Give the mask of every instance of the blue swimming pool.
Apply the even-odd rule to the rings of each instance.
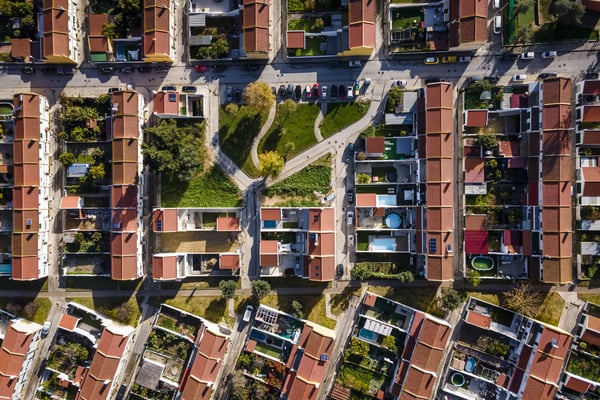
[[[468,357],[470,358],[467,358],[464,370],[468,372],[473,372],[474,369],[476,364],[476,359],[472,357]]]
[[[396,251],[396,242],[395,238],[389,238],[372,238],[369,243],[369,251]]]
[[[266,220],[264,221],[263,222],[263,228],[276,228],[277,226],[277,221],[273,220]]]
[[[13,271],[12,270],[11,264],[0,264],[0,274],[9,274]]]
[[[364,328],[360,328],[358,336],[361,338],[371,341],[375,341],[377,338],[377,334],[374,332]]]
[[[397,199],[396,195],[376,195],[376,205],[379,206],[397,206]]]
[[[402,220],[402,219],[399,214],[393,213],[389,213],[385,218],[385,224],[388,228],[395,229],[399,228],[401,224]]]
[[[265,342],[266,336],[265,334],[256,330],[252,330],[250,334],[250,338],[257,341],[264,342]]]

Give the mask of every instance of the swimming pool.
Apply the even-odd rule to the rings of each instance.
[[[372,238],[369,243],[369,251],[395,251],[397,246],[395,238],[387,238],[383,237],[381,238]]]
[[[472,357],[468,357],[470,358],[467,358],[464,369],[468,372],[473,372],[474,369],[476,364],[476,359]]]
[[[377,333],[374,332],[364,328],[360,328],[358,336],[361,338],[371,341],[376,341],[377,337]]]
[[[276,228],[277,226],[277,221],[273,220],[264,220],[263,223],[263,228]]]
[[[261,342],[265,342],[266,336],[265,334],[256,330],[252,330],[251,335],[250,333],[250,338]]]
[[[389,213],[385,218],[385,225],[389,228],[393,229],[397,229],[401,225],[402,219],[399,214],[393,213]]]
[[[11,264],[0,264],[0,274],[11,274],[12,270]]]
[[[473,258],[472,257],[471,263],[472,267],[476,270],[481,271],[486,271],[491,270],[494,266],[494,261],[491,257],[485,256],[477,256]]]
[[[465,377],[461,374],[457,372],[455,372],[451,377],[451,381],[454,386],[456,387],[460,387],[464,385],[465,383]]]
[[[376,195],[376,205],[379,206],[397,206],[397,199],[396,195]]]

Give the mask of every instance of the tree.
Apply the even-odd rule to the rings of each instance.
[[[389,90],[388,94],[386,111],[390,112],[394,112],[396,106],[402,102],[403,96],[403,90],[398,86],[394,86]]]
[[[200,123],[178,127],[176,120],[164,120],[157,126],[151,127],[146,129],[149,138],[142,143],[145,164],[153,170],[163,174],[167,177],[182,182],[188,182],[196,173],[199,167],[203,165],[205,152],[203,144],[204,124]]]
[[[537,292],[533,291],[531,286],[527,283],[523,283],[509,291],[502,293],[503,297],[503,304],[505,307],[518,312],[528,317],[533,317],[536,315],[538,308],[542,302],[541,295]]]
[[[76,162],[76,158],[74,154],[69,152],[65,152],[61,154],[60,154],[58,158],[59,162],[65,166],[68,166]]]
[[[239,107],[237,104],[233,103],[229,103],[225,108],[225,112],[228,114],[233,116],[239,112]]]
[[[259,155],[259,169],[260,175],[266,178],[268,177],[277,178],[284,166],[284,160],[278,152],[274,151],[268,151],[270,152],[263,153]]]
[[[440,302],[441,308],[447,311],[452,311],[458,307],[462,304],[463,300],[460,294],[455,290],[451,288],[442,288],[442,294],[441,292]]]
[[[283,155],[285,160],[287,160],[290,155],[291,154],[292,154],[296,147],[294,142],[287,142],[283,144],[282,149]]]
[[[514,9],[515,14],[520,14],[525,13],[531,8],[535,5],[533,0],[519,0],[515,2]]]
[[[299,301],[295,300],[293,300],[291,305],[293,310],[293,316],[300,319],[304,318],[303,307],[301,303]]]
[[[250,393],[247,379],[241,370],[236,370],[231,380],[230,391],[230,398],[233,400],[245,400],[250,398]]]
[[[286,99],[284,103],[278,105],[278,111],[280,115],[279,123],[282,123],[284,121],[292,114],[297,110],[297,103],[291,99]]]
[[[262,280],[260,280],[252,282],[252,288],[251,286],[252,294],[259,300],[267,296],[270,292],[271,288],[270,284],[266,281]]]
[[[357,180],[359,184],[367,184],[371,182],[371,178],[368,174],[362,173],[357,176]]]
[[[222,292],[222,296],[227,299],[230,299],[234,297],[237,284],[234,280],[223,280],[219,282],[219,286]]]
[[[349,351],[353,354],[365,358],[363,357],[368,357],[370,348],[369,344],[363,341],[356,338],[357,337],[352,337],[350,341],[349,347]]]
[[[575,2],[568,0],[557,0],[553,2],[554,14],[558,21],[562,24],[567,26],[571,26],[580,25],[583,16],[585,12],[584,7],[581,2]]]
[[[470,268],[467,272],[466,282],[475,287],[479,286],[481,282],[481,278],[479,272],[475,270],[471,269]]]
[[[94,180],[96,180],[104,178],[106,173],[104,163],[99,163],[101,164],[95,165],[90,167],[89,172],[89,176]]]
[[[324,20],[321,18],[316,18],[313,22],[310,29],[313,32],[320,32],[323,30],[325,23],[324,25]]]
[[[483,132],[478,135],[478,136],[477,140],[479,145],[483,147],[485,151],[490,151],[496,147],[498,142],[498,140],[496,136],[496,134],[488,132]]]
[[[516,42],[519,43],[530,43],[532,42],[533,34],[533,30],[531,25],[525,25],[527,26],[520,27],[516,34]]]
[[[391,351],[391,352],[396,353],[398,350],[397,346],[396,339],[393,335],[390,335],[385,337],[382,341],[381,345]]]
[[[249,84],[244,91],[244,100],[248,106],[258,113],[268,112],[271,107],[275,104],[275,96],[271,90],[270,86],[266,82],[260,81],[256,81]]]

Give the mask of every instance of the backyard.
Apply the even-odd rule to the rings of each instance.
[[[241,193],[237,187],[221,169],[218,165],[215,165],[204,173],[198,172],[188,183],[174,182],[163,182],[161,190],[161,207],[236,207],[240,205],[241,197]]]
[[[250,176],[254,177],[258,176],[258,171],[252,161],[250,154],[253,140],[257,136],[269,113],[257,114],[250,108],[242,105],[236,113],[228,113],[223,106],[220,108],[219,117],[219,140],[222,151],[237,165]]]
[[[274,122],[259,144],[258,149],[259,154],[265,152],[275,150],[286,159],[288,159],[317,143],[314,131],[314,123],[319,112],[319,104],[298,104],[296,110],[290,113],[286,113],[284,104],[277,105],[277,113]]]
[[[312,36],[308,34],[305,37],[305,49],[289,49],[289,56],[294,56],[298,57],[303,56],[318,56],[326,54],[321,48],[321,44],[326,42],[325,36]]]
[[[423,12],[420,7],[405,7],[401,8],[391,8],[392,30],[397,30],[411,28],[417,28],[419,24],[423,21]]]
[[[49,358],[48,356],[47,368],[63,373],[68,376],[71,380],[75,378],[77,367],[87,362],[91,354],[89,348],[79,343],[68,340],[61,344],[56,343],[51,347]]]
[[[169,299],[154,297],[150,300],[151,304],[157,306],[163,303],[168,305],[188,312],[192,314],[200,316],[216,323],[220,323],[232,327],[235,320],[229,316],[227,312],[227,300],[221,296],[217,297],[205,296],[197,297],[187,296],[189,297],[179,296]]]
[[[32,321],[42,325],[47,318],[51,307],[51,301],[46,298],[10,298],[2,297],[0,300],[0,308],[7,311],[12,314]],[[10,287],[14,290],[16,290],[13,286],[11,281]]]
[[[94,310],[105,316],[121,323],[136,327],[140,318],[141,310],[139,300],[136,296],[126,298],[102,297],[69,298],[66,300],[77,303]]]
[[[324,138],[327,138],[349,126],[361,119],[367,112],[370,105],[370,101],[356,101],[358,102],[346,103],[327,103],[327,112],[321,124],[321,132]]]
[[[147,340],[147,344],[148,348],[156,351],[162,354],[169,355],[180,359],[186,361],[192,349],[192,346],[190,342],[164,330],[153,328]]]
[[[409,306],[429,313],[440,317],[444,317],[444,311],[438,307],[437,289],[433,287],[425,288],[419,288],[419,290],[406,290],[406,288],[393,288],[382,286],[369,286],[368,290],[371,292]]]
[[[304,319],[311,321],[331,329],[335,329],[336,321],[328,318],[325,311],[325,295],[304,295],[286,296],[273,293],[260,300],[261,303],[280,310],[289,314],[294,315],[294,310],[292,302],[296,301],[302,303],[302,310],[304,315]]]
[[[359,392],[364,396],[367,396],[362,398],[375,398],[375,396],[384,383],[386,378],[384,375],[372,370],[367,369],[348,362],[344,362],[341,367],[336,377],[336,381],[343,386]]]

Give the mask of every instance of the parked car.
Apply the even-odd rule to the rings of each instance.
[[[109,88],[108,91],[109,94],[120,91],[121,89],[117,87],[111,87],[113,88]]]
[[[425,84],[436,83],[441,82],[443,81],[439,78],[431,77],[433,78],[426,78],[425,80]]]
[[[312,94],[315,99],[317,99],[321,96],[320,87],[318,83],[315,83],[312,88]]]
[[[321,86],[321,96],[323,99],[327,99],[328,95],[328,87],[326,85],[322,85],[324,86]]]
[[[336,85],[333,85],[331,86],[330,97],[333,99],[337,98],[338,93],[338,89]]]
[[[355,243],[355,238],[353,234],[347,236],[347,241],[348,247],[354,247]]]
[[[348,62],[348,66],[351,68],[358,68],[362,66],[362,65],[361,61],[357,60],[352,60]]]
[[[407,81],[405,80],[397,80],[393,82],[392,86],[398,86],[404,88],[407,86]]]
[[[371,83],[371,78],[365,78],[364,80],[364,84],[365,86],[369,86]]]
[[[241,89],[237,88],[234,92],[233,99],[238,102],[241,101],[242,95]]]
[[[286,93],[286,89],[285,85],[280,85],[278,91],[277,95],[280,97],[284,97]]]
[[[557,56],[557,52],[555,51],[546,51],[542,53],[541,52],[541,57],[545,59],[551,58],[555,58]]]
[[[534,59],[535,55],[534,52],[523,52],[520,56],[521,59],[524,60],[530,60]]]
[[[51,325],[51,321],[48,321],[48,320],[44,322],[41,332],[43,336],[47,336],[50,331]]]
[[[206,65],[195,64],[193,68],[195,72],[202,73],[206,72],[207,68]]]
[[[247,323],[250,321],[252,314],[254,309],[252,305],[248,305],[243,316],[243,321]]]
[[[354,212],[352,211],[348,211],[347,214],[347,223],[349,226],[353,226],[354,224]]]
[[[347,89],[346,98],[349,100],[353,99],[353,87],[351,86],[347,86]]]
[[[233,92],[232,87],[228,85],[227,87],[226,85],[226,100],[227,102],[231,102],[232,100],[232,96]]]
[[[183,86],[182,88],[182,92],[191,93],[195,93],[197,90],[196,86]]]
[[[114,68],[109,66],[99,67],[99,72],[102,74],[110,74],[114,73]]]
[[[338,85],[338,93],[337,95],[338,99],[343,100],[346,98],[346,94],[345,87],[344,85]]]
[[[310,99],[312,96],[311,89],[310,85],[306,85],[305,90],[305,95],[307,99]]]
[[[161,90],[164,91],[176,91],[176,87],[171,85],[166,85],[168,86],[163,86]]]
[[[297,85],[295,88],[294,93],[295,97],[297,100],[301,98],[302,94],[302,89],[300,85]]]
[[[329,203],[333,201],[335,198],[336,197],[334,193],[333,193],[326,196],[321,199],[321,204],[324,205]]]
[[[501,78],[498,76],[486,76],[484,79],[492,84],[496,84],[499,80]]]
[[[514,81],[525,81],[527,79],[527,75],[525,74],[517,74],[512,77],[513,82]]]
[[[123,73],[131,73],[133,72],[133,68],[131,67],[124,67],[119,70]]]
[[[467,63],[471,62],[472,58],[473,57],[467,56],[462,56],[464,57],[459,57],[458,61],[461,63]]]
[[[286,92],[286,96],[291,98],[292,97],[294,96],[294,86],[292,84],[288,84]]]
[[[541,73],[538,75],[538,79],[544,80],[544,79],[557,77],[559,75],[555,72],[547,72],[545,73]]]
[[[353,92],[354,96],[359,96],[360,94],[360,87],[359,82],[360,81],[356,80],[353,87]]]
[[[57,73],[60,75],[74,75],[75,71],[75,68],[71,66],[61,66],[57,67]]]
[[[457,57],[455,56],[443,56],[441,60],[442,63],[456,63],[457,61]]]
[[[354,192],[350,191],[348,192],[347,193],[346,198],[347,202],[349,205],[354,204],[355,198]]]
[[[439,63],[439,59],[436,57],[428,57],[424,59],[424,64],[431,65],[437,64]]]
[[[23,66],[22,73],[25,74],[33,74],[35,71],[33,67],[31,66],[25,66],[24,68]]]
[[[467,79],[467,80],[470,84],[471,83],[479,81],[482,81],[484,78],[481,76],[472,76]]]

